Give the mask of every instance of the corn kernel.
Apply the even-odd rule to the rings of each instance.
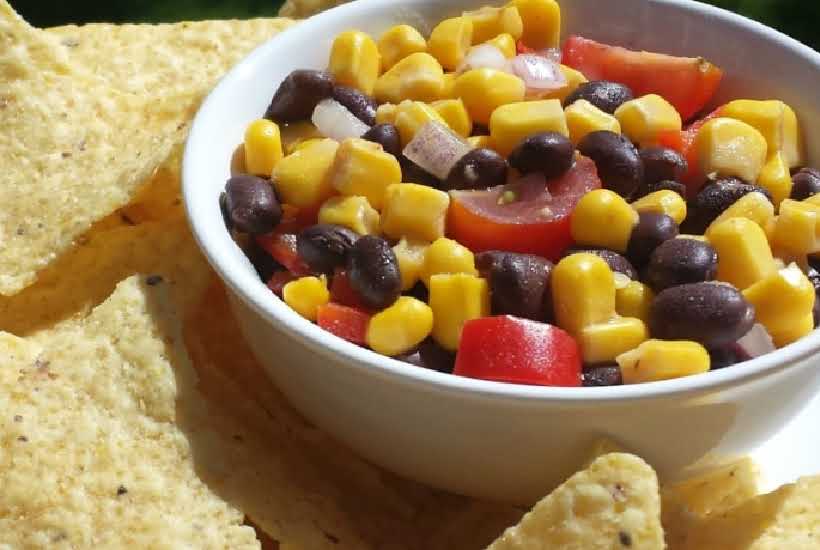
[[[299,145],[313,139],[320,139],[324,137],[310,121],[299,121],[285,125],[280,128],[281,139],[284,151],[284,153],[288,155],[294,152]]]
[[[373,234],[378,235],[380,231],[380,214],[370,204],[365,196],[338,196],[329,199],[323,203],[318,214],[318,222],[324,224],[332,224],[344,226],[361,235]]]
[[[402,59],[377,79],[374,89],[374,95],[379,103],[398,103],[406,99],[422,101],[431,101],[440,99],[444,88],[444,73],[440,64],[432,55],[422,52],[416,52]]]
[[[478,275],[475,265],[474,256],[470,250],[456,241],[441,236],[433,242],[426,251],[424,263],[419,277],[428,287],[430,279],[433,275],[452,273],[464,273],[472,275]]]
[[[651,305],[654,298],[654,294],[648,286],[638,281],[631,281],[622,288],[616,288],[616,312],[623,317],[634,317],[640,319],[645,322],[648,322]]]
[[[720,110],[720,116],[736,119],[744,122],[757,129],[766,140],[769,152],[773,153],[781,150],[783,142],[783,129],[785,113],[785,102],[774,100],[752,100],[741,99],[728,102]]]
[[[457,274],[439,274],[431,277],[429,287],[429,303],[434,315],[434,322],[432,335],[436,342],[444,348],[451,351],[457,351],[463,326],[469,320],[488,316],[490,312],[489,288],[486,280],[473,275],[459,273]]]
[[[621,130],[620,124],[615,117],[601,110],[585,99],[581,99],[576,101],[565,109],[565,115],[571,141],[576,145],[588,134],[595,131],[605,130],[620,134]]]
[[[462,15],[471,19],[473,26],[472,44],[487,42],[503,34],[509,34],[514,43],[521,35],[523,31],[523,23],[517,8],[510,6],[506,7],[483,7],[476,10],[468,11]]]
[[[632,208],[639,212],[654,212],[669,215],[679,226],[687,216],[687,208],[686,201],[676,192],[669,190],[661,190],[649,194],[631,203]]]
[[[401,354],[411,350],[420,343],[431,333],[433,326],[433,311],[427,304],[415,298],[408,296],[401,296],[390,306],[372,316],[368,325],[366,336],[366,343],[372,350],[384,355],[393,356]]]
[[[623,133],[633,141],[643,146],[656,145],[659,133],[670,131],[680,131],[682,127],[681,117],[674,107],[660,95],[650,94],[626,102],[616,109],[614,115],[620,123]]]
[[[383,33],[379,39],[377,44],[380,55],[383,70],[388,70],[392,67],[400,60],[414,53],[425,52],[427,48],[426,41],[419,31],[412,27],[411,25],[395,25]]]
[[[652,339],[644,342],[635,349],[618,356],[616,360],[621,369],[624,384],[631,384],[672,379],[706,372],[710,370],[710,357],[706,349],[698,343],[690,341],[667,341]]]
[[[276,123],[266,119],[258,119],[249,125],[245,133],[244,139],[245,167],[249,173],[266,177],[270,177],[274,167],[283,156],[283,152],[279,127]]]
[[[472,43],[473,23],[469,17],[460,16],[441,21],[432,31],[428,43],[428,50],[440,63],[446,70],[455,70],[463,59]]]
[[[562,64],[559,67],[565,78],[566,84],[562,87],[558,89],[550,91],[540,96],[543,99],[557,99],[562,102],[583,83],[588,82],[586,78],[581,72]]]
[[[420,279],[422,270],[424,266],[427,249],[430,247],[429,243],[402,238],[392,249],[396,255],[402,282],[402,291],[410,290]]]
[[[467,142],[474,148],[480,148],[495,149],[495,144],[490,136],[482,135],[477,136],[472,136],[467,138]]]
[[[741,217],[749,219],[765,229],[767,225],[774,216],[774,208],[771,202],[761,192],[752,192],[740,198],[715,219],[710,226],[732,218]]]
[[[420,129],[429,122],[436,121],[441,123],[447,126],[447,122],[437,110],[428,104],[416,101],[404,100],[398,106],[394,123],[398,130],[401,138],[402,146],[406,146]]]
[[[569,137],[569,131],[566,118],[560,102],[554,99],[549,100],[527,101],[514,102],[502,105],[493,111],[489,125],[490,133],[499,152],[506,157],[523,139],[537,132],[554,131]]]
[[[443,99],[445,100],[434,101],[431,105],[453,131],[464,137],[468,137],[472,131],[472,122],[464,104],[461,99]]]
[[[582,351],[584,363],[589,364],[611,362],[618,356],[635,348],[647,339],[648,335],[645,323],[641,319],[626,317],[616,317],[606,322],[587,326],[581,330],[579,341]]]
[[[598,189],[588,193],[581,198],[571,216],[571,232],[573,240],[579,245],[588,246],[597,246],[614,250],[621,253],[625,252],[633,229],[639,218],[638,213],[618,194],[610,190]]]
[[[804,199],[804,201],[803,202],[817,206],[820,206],[820,194],[816,194]]]
[[[382,229],[385,235],[391,238],[398,239],[404,237],[428,241],[433,241],[444,235],[447,211],[449,206],[449,195],[445,192],[422,185],[410,183],[390,184],[385,191],[382,215]]]
[[[718,266],[717,279],[731,284],[740,289],[744,289],[776,272],[772,252],[763,229],[748,218],[730,218],[730,219],[711,225],[706,235],[710,243],[718,254]]]
[[[808,313],[788,326],[773,332],[771,336],[776,347],[780,348],[792,343],[802,338],[810,333],[814,330],[814,317],[812,313]]]
[[[490,116],[499,106],[522,101],[525,95],[525,84],[519,77],[496,69],[483,68],[470,70],[458,76],[455,81],[454,94],[462,99],[473,121],[482,124],[487,124],[490,120]]]
[[[515,40],[511,34],[507,33],[497,34],[495,38],[488,40],[484,43],[492,45],[499,49],[506,58],[510,59],[516,56],[517,52]]]
[[[324,277],[320,278],[313,276],[306,276],[290,282],[285,285],[282,290],[282,295],[285,303],[300,315],[308,320],[315,321],[319,307],[328,303],[330,299],[330,295]]]
[[[607,322],[615,316],[616,293],[613,273],[605,262],[598,256],[587,253],[577,253],[564,258],[555,267],[551,276],[551,288],[557,325],[575,336],[580,335],[584,327]]]
[[[695,139],[695,146],[700,164],[701,171],[706,174],[715,173],[722,176],[735,176],[750,182],[756,181],[767,157],[767,146],[765,138],[753,127],[739,120],[721,117],[710,120],[701,127]]]
[[[811,282],[796,264],[792,263],[787,267],[777,271],[744,290],[742,295],[754,306],[757,321],[764,325],[770,334],[781,333],[792,328],[804,318],[812,313],[815,297],[814,287]]]
[[[332,43],[328,69],[336,83],[358,89],[368,95],[372,95],[380,70],[380,57],[377,45],[369,35],[360,31],[351,30],[340,33]]]
[[[699,241],[708,243],[709,242],[705,235],[691,234],[679,234],[674,238],[685,238]]]
[[[458,74],[452,72],[448,72],[443,74],[443,85],[442,90],[440,95],[441,99],[455,99],[459,97],[455,93],[455,82]]]
[[[381,145],[358,138],[345,139],[339,147],[333,168],[332,179],[333,187],[341,194],[351,196],[364,196],[375,209],[380,209],[384,201],[385,189],[390,185],[401,181],[401,168],[396,157],[383,151]]]
[[[782,202],[779,215],[774,227],[771,244],[775,249],[788,251],[792,255],[801,255],[812,254],[820,251],[820,207],[808,203],[787,199]]]
[[[323,139],[312,143],[287,156],[283,157],[277,164],[272,175],[272,180],[283,202],[301,208],[317,207],[334,193],[330,175],[339,145],[336,141],[329,139]]]
[[[379,105],[376,111],[376,124],[395,124],[395,120],[398,112],[398,106],[391,103],[384,103]]]
[[[320,137],[316,137],[318,138],[313,138],[307,139],[297,142],[292,145],[290,154],[297,151],[304,149],[313,145],[327,138]]]
[[[533,49],[558,48],[560,41],[561,17],[559,4],[554,0],[513,0],[508,5],[517,7],[523,22],[523,32],[521,38],[524,44]]]
[[[781,148],[787,164],[790,168],[804,165],[803,145],[803,141],[795,111],[789,105],[785,104],[784,109],[783,132],[783,142]]]
[[[782,201],[791,195],[792,181],[788,164],[786,161],[784,153],[780,152],[776,152],[770,155],[769,159],[761,170],[757,184],[769,191],[772,196],[775,209],[778,209]]]

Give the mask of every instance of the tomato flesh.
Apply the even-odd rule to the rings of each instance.
[[[311,272],[306,263],[302,260],[297,251],[297,238],[295,234],[274,232],[269,234],[259,235],[256,238],[258,244],[278,262],[286,268],[291,273],[298,276],[302,276],[309,275]]]
[[[565,42],[562,54],[563,63],[581,72],[590,80],[607,80],[621,83],[630,87],[636,97],[654,93],[662,96],[677,109],[683,120],[688,120],[703,109],[714,95],[722,78],[722,70],[702,58],[679,57],[646,51],[634,51],[593,41],[573,34]]]
[[[366,341],[366,334],[370,316],[368,313],[357,309],[331,302],[319,307],[317,313],[317,322],[318,326],[331,333],[341,338],[357,344],[364,345]]]
[[[285,270],[275,272],[267,282],[268,288],[275,294],[280,297],[282,297],[282,290],[286,284],[297,279],[297,276],[286,270]]]
[[[572,168],[562,176],[546,183],[546,189],[526,191],[527,197],[505,204],[502,196],[509,186],[500,186],[482,191],[452,191],[447,227],[450,236],[473,251],[502,250],[539,255],[555,261],[572,243],[570,232],[570,214],[582,196],[588,192],[602,187],[594,163],[588,158],[579,156]]]
[[[465,323],[457,353],[454,374],[480,379],[521,384],[576,387],[581,385],[581,375],[582,363],[580,349],[573,337],[556,326],[510,316],[497,316],[471,320]]]
[[[351,287],[349,276],[345,270],[337,270],[332,279],[330,289],[331,301],[346,306],[362,310],[367,309],[364,305],[358,292]]]

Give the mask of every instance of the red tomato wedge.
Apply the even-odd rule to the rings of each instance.
[[[311,273],[309,268],[298,254],[296,244],[296,235],[292,233],[281,233],[276,232],[268,234],[260,235],[256,237],[257,243],[277,261],[281,264],[291,273],[298,276],[308,275]]]
[[[589,80],[610,80],[629,86],[636,97],[653,93],[663,96],[677,109],[684,121],[689,119],[702,110],[713,96],[722,78],[722,70],[702,58],[679,57],[657,53],[631,50],[621,47],[603,44],[573,34],[566,41],[563,48],[562,63],[582,72]]]
[[[268,281],[267,284],[268,288],[278,296],[281,297],[283,288],[286,284],[298,278],[297,276],[286,270],[282,270],[274,273]]]
[[[339,337],[354,343],[362,345],[365,344],[368,324],[371,316],[366,312],[353,308],[331,302],[319,307],[317,313],[317,322],[318,326],[331,333]]]
[[[689,198],[693,198],[698,192],[705,181],[705,175],[701,173],[698,156],[694,144],[695,139],[702,126],[710,120],[720,115],[722,107],[719,107],[704,117],[694,122],[681,132],[669,131],[659,135],[659,145],[679,151],[687,161],[688,168],[682,179],[682,183],[686,185]]]
[[[502,195],[511,189],[511,185],[499,186],[483,191],[452,191],[447,228],[450,236],[473,251],[500,250],[536,254],[556,261],[565,249],[572,244],[570,232],[570,214],[582,196],[588,192],[602,187],[594,163],[588,158],[579,156],[574,166],[561,177],[548,182],[545,189],[543,182],[538,189],[515,189],[516,192],[524,191],[519,199],[505,204]]]
[[[579,346],[571,335],[555,326],[509,316],[497,316],[471,320],[465,323],[457,353],[454,374],[480,379],[512,383],[548,386],[580,386],[582,363]]]
[[[359,309],[366,309],[359,294],[350,284],[349,276],[345,270],[340,269],[335,272],[331,282],[330,290],[331,300],[339,304]]]

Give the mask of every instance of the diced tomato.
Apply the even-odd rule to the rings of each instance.
[[[284,203],[283,208],[283,216],[276,228],[276,232],[283,233],[297,233],[306,228],[317,223],[318,212],[318,208],[314,208],[300,209]]]
[[[687,161],[688,169],[681,182],[687,185],[687,194],[689,198],[694,198],[706,180],[705,174],[701,173],[697,152],[694,146],[695,139],[699,131],[704,124],[710,120],[719,116],[722,108],[721,106],[707,115],[691,124],[685,129],[679,133],[680,147],[679,151]]]
[[[602,187],[594,163],[586,157],[579,157],[573,167],[561,177],[548,182],[547,189],[538,190],[536,196],[503,204],[502,195],[510,187],[500,186],[482,191],[451,191],[451,204],[449,209],[447,229],[450,236],[475,252],[497,250],[536,254],[556,261],[566,248],[572,244],[570,232],[570,215],[583,194]]]
[[[345,270],[336,270],[332,279],[330,290],[331,300],[339,304],[359,309],[366,309],[358,292],[351,286],[348,274]]]
[[[666,130],[658,133],[657,138],[659,146],[675,150],[679,153],[683,154],[684,150],[683,143],[683,132],[676,130]]]
[[[282,270],[274,273],[268,281],[267,284],[268,288],[278,296],[282,297],[282,290],[285,285],[290,282],[297,279],[299,277],[286,270]]]
[[[580,386],[582,363],[579,346],[572,336],[555,326],[509,316],[497,316],[471,320],[465,323],[457,353],[454,374],[475,378],[504,382],[548,386]]]
[[[317,324],[325,330],[339,337],[354,343],[363,345],[366,341],[366,337],[367,329],[370,318],[370,314],[360,310],[331,302],[319,307],[317,313]]]
[[[298,276],[308,275],[311,273],[309,268],[298,254],[296,244],[296,235],[292,233],[283,233],[275,232],[258,236],[256,238],[258,244],[291,273]]]
[[[653,93],[663,96],[677,109],[684,121],[689,119],[702,110],[714,95],[722,78],[722,70],[702,58],[679,57],[651,52],[629,50],[625,48],[603,44],[573,34],[565,41],[562,58],[563,63],[582,72],[590,80],[610,80],[630,86],[636,97]]]
[[[519,39],[516,43],[516,50],[518,54],[527,53],[532,53],[536,51],[526,45],[525,45],[521,39]]]

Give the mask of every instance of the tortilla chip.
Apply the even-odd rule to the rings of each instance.
[[[675,494],[680,501],[685,504],[690,511],[701,516],[722,511],[737,505],[757,495],[759,472],[756,463],[747,457],[738,461],[706,472],[700,475],[664,487],[664,493]]]
[[[260,548],[252,527],[242,525],[243,514],[223,501],[197,477],[195,470],[195,450],[177,424],[187,424],[185,407],[178,410],[177,404],[202,403],[194,389],[195,375],[182,350],[180,329],[163,295],[164,283],[146,284],[145,278],[132,277],[118,285],[114,293],[87,317],[27,340],[0,333],[0,410],[4,410],[0,426],[0,547],[20,548]]]
[[[286,0],[279,11],[279,15],[284,17],[305,18],[323,11],[348,2],[349,0]]]
[[[631,454],[614,453],[597,458],[586,470],[576,473],[549,495],[536,504],[517,525],[506,530],[502,536],[489,546],[488,550],[538,550],[542,549],[585,550],[628,548],[635,550],[659,550],[665,548],[660,519],[660,501],[657,477],[652,468],[639,458]]]
[[[66,63],[59,49],[43,32],[31,27],[18,17],[4,0],[0,0],[0,106],[4,122],[0,131],[0,155],[5,161],[0,180],[0,295],[13,295],[33,282],[37,273],[65,250],[96,221],[128,202],[133,194],[169,153],[173,144],[182,140],[190,113],[179,113],[180,97],[147,98],[114,90],[102,79]]]

